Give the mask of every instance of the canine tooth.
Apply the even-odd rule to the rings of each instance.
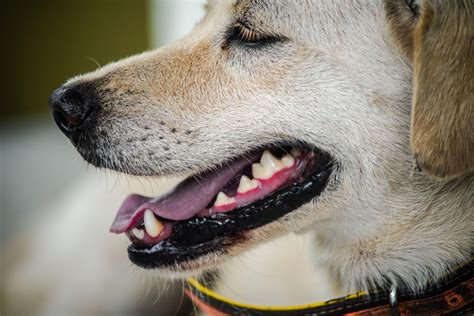
[[[270,169],[274,172],[276,172],[282,169],[282,166],[280,161],[275,157],[273,155],[270,151],[266,150],[265,150],[261,158],[260,163],[263,166],[268,169]]]
[[[214,206],[222,206],[231,204],[235,203],[235,198],[231,197],[229,197],[223,192],[219,192],[219,193],[214,204]]]
[[[163,231],[164,227],[164,225],[156,218],[154,214],[151,210],[147,209],[144,214],[144,219],[145,229],[148,235],[149,235],[154,238],[159,236],[159,234]]]
[[[133,229],[132,230],[132,234],[137,238],[141,240],[145,239],[144,238],[145,232],[141,229],[135,228]]]
[[[281,160],[282,163],[284,167],[289,168],[293,166],[295,162],[295,160],[293,156],[289,154],[286,154]]]
[[[248,176],[243,175],[241,178],[239,186],[237,192],[240,193],[245,193],[254,189],[258,187],[260,183],[258,180],[252,179],[252,180],[247,177]]]
[[[293,148],[290,153],[292,153],[290,154],[294,157],[297,157],[301,155],[301,151],[299,149],[295,148]]]
[[[274,173],[274,171],[269,168],[265,167],[262,165],[258,163],[256,163],[252,165],[252,173],[254,178],[259,179],[268,179],[272,177]]]

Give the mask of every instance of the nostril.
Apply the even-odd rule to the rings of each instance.
[[[52,117],[60,129],[69,137],[74,133],[84,127],[86,122],[90,122],[97,112],[98,102],[94,88],[87,84],[79,84],[77,85],[71,85],[62,87],[53,92],[49,99],[49,104]]]
[[[68,119],[62,113],[58,111],[59,112],[53,112],[53,118],[54,120],[57,124],[60,129],[63,133],[67,134],[74,128],[68,123]]]

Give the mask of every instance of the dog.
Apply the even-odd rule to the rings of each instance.
[[[214,288],[230,297],[254,304],[300,304],[304,300],[380,288],[384,289],[403,288],[412,293],[423,293],[430,282],[439,281],[449,272],[470,260],[474,243],[474,179],[465,163],[459,166],[449,163],[441,170],[431,159],[436,153],[432,140],[422,141],[426,153],[418,152],[418,135],[426,135],[426,127],[417,118],[428,119],[422,113],[436,113],[444,104],[439,93],[432,95],[432,88],[426,88],[426,72],[438,65],[424,57],[425,42],[412,54],[398,28],[411,15],[414,24],[417,18],[408,1],[309,1],[247,0],[225,1],[209,0],[207,15],[192,33],[172,45],[107,65],[97,71],[71,79],[50,96],[51,115],[85,160],[94,166],[142,177],[183,176],[188,177],[172,191],[160,197],[128,196],[111,227],[113,233],[124,233],[133,241],[128,251],[131,262],[169,278],[203,275],[212,270]],[[325,269],[326,277],[292,291],[292,276],[309,275],[319,269]],[[451,179],[438,180],[414,170],[410,138],[411,125],[416,156],[423,169],[440,176],[457,175]],[[461,105],[468,115],[453,114],[468,142],[472,107]],[[273,279],[285,280],[279,291],[267,291],[269,283],[261,282],[262,271]],[[456,74],[446,73],[446,82],[457,82],[458,76],[469,79],[468,67],[456,67]],[[454,155],[464,150],[462,137],[452,145]],[[285,265],[286,253],[292,254],[293,267]],[[327,292],[318,293],[321,283],[329,284]],[[414,120],[411,124],[412,98],[415,102]],[[440,39],[449,46],[452,38]],[[283,269],[289,278],[279,275]],[[412,87],[415,79],[415,97]]]

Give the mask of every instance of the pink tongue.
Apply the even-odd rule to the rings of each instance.
[[[235,160],[216,170],[210,171],[195,177],[191,177],[178,184],[176,188],[160,197],[156,198],[149,198],[135,194],[128,196],[120,208],[110,229],[111,232],[119,234],[127,231],[133,227],[140,219],[142,214],[146,209],[150,209],[153,213],[165,219],[175,221],[186,220],[191,218],[204,209],[227,183],[237,174],[242,172],[245,167],[259,158],[258,154],[253,157],[246,159]]]

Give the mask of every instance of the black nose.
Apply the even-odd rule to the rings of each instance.
[[[53,92],[49,99],[49,105],[51,114],[54,120],[64,134],[69,137],[78,132],[90,126],[96,117],[99,103],[94,89],[91,85],[82,83],[83,84],[67,85],[63,86]]]

